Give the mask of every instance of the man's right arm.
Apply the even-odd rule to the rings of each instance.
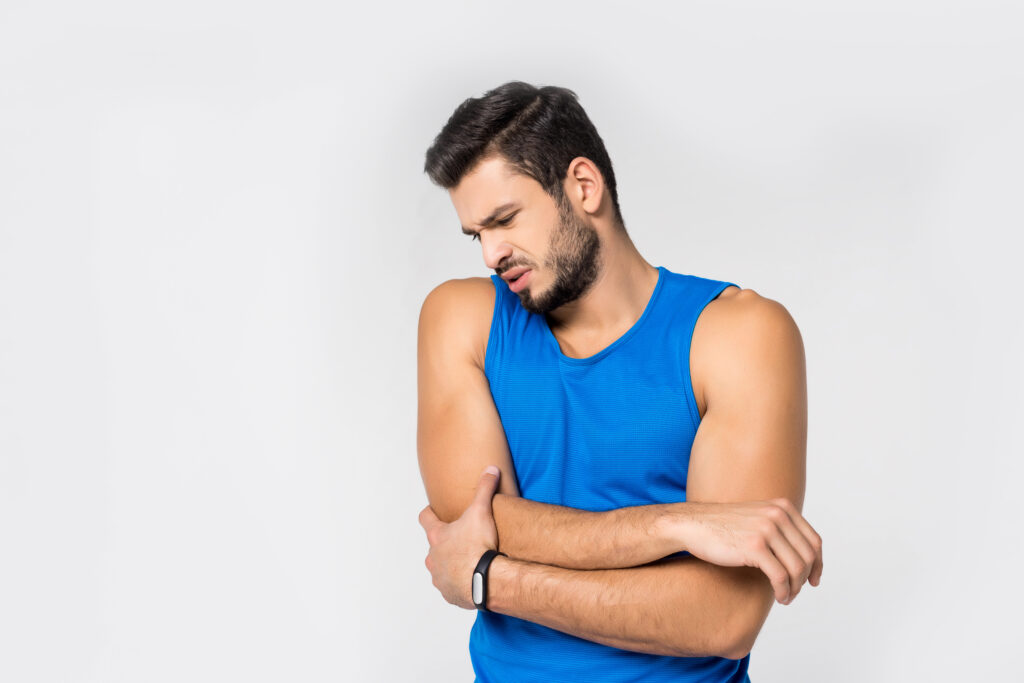
[[[492,506],[501,551],[513,558],[572,569],[607,569],[640,566],[685,549],[665,520],[669,512],[684,504],[674,503],[627,507],[606,511],[588,511],[521,498],[509,449],[484,370],[484,357],[496,293],[492,282],[483,278],[448,280],[430,292],[422,305],[418,328],[418,403],[417,446],[419,465],[431,508],[442,521],[453,522],[468,507],[483,469],[491,463],[503,470]]]

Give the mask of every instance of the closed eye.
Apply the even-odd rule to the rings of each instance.
[[[511,223],[515,216],[515,214],[513,214],[508,217],[504,219],[499,220],[495,220],[494,223],[503,227],[507,227]],[[475,240],[480,241],[479,232],[471,234],[471,240]]]

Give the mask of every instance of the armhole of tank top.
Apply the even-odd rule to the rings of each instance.
[[[739,286],[729,282],[718,282],[696,311],[691,320],[684,357],[685,367],[685,394],[691,421],[695,431],[698,429],[701,419],[692,383],[692,379],[690,358],[692,349],[692,340],[698,318],[705,308],[721,294],[728,286]]]
[[[499,283],[495,280],[499,276],[493,275],[489,278],[495,290],[495,297],[487,343],[485,350],[484,363],[484,374],[489,378],[488,373],[491,366],[491,358],[494,351],[494,341],[497,333],[499,313],[502,305],[502,294]]]

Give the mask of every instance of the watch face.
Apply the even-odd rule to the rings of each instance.
[[[483,578],[482,574],[474,571],[472,583],[472,598],[475,604],[480,605],[483,600]]]

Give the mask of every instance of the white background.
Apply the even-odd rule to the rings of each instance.
[[[415,334],[419,307],[428,290],[445,279],[488,274],[477,245],[461,234],[450,198],[423,175],[423,154],[458,102],[512,79],[573,88],[601,134],[614,163],[626,225],[641,252],[653,265],[737,283],[783,303],[801,326],[807,353],[810,415],[806,516],[824,537],[825,569],[820,588],[806,586],[792,606],[775,605],[750,658],[753,681],[1005,680],[1015,674],[1020,608],[1020,514],[1015,499],[1022,475],[1022,308],[1015,273],[1020,259],[1024,100],[1022,13],[1009,2],[557,3],[389,3],[370,8],[330,2],[205,2],[162,4],[4,2],[0,7],[0,679],[7,681],[471,681],[467,641],[474,614],[444,603],[423,564],[428,545],[415,517],[426,502],[415,453]]]

